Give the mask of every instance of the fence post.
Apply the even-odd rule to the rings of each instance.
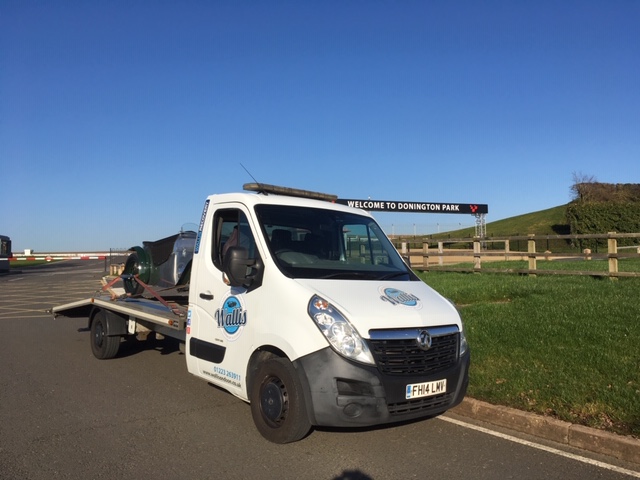
[[[439,261],[439,265],[442,266],[443,266],[443,242],[439,240],[438,245]]]
[[[528,247],[528,268],[530,272],[529,275],[532,276],[536,276],[535,270],[537,269],[537,260],[535,252],[536,252],[535,235],[533,234],[529,234]],[[535,273],[531,273],[532,270]]]
[[[427,269],[428,271],[429,251],[429,245],[427,241],[423,242],[423,268]]]
[[[505,261],[509,261],[510,243],[510,242],[508,239],[504,241],[505,255]]]
[[[409,254],[407,248],[407,243],[402,241],[401,246],[401,256],[405,259],[410,268],[411,266],[410,248],[409,250]]]
[[[615,237],[608,237],[608,256],[609,272],[609,276],[610,280],[618,280],[617,275],[611,275],[618,273],[618,263],[617,240]],[[609,235],[613,235],[617,232],[608,232]]]
[[[477,237],[474,237],[473,247],[474,257],[474,270],[478,270],[481,269],[481,257],[480,255],[481,251],[481,247],[480,238],[476,236]]]

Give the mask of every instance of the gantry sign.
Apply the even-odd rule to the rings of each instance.
[[[347,205],[351,207],[358,208],[369,211],[389,212],[428,213],[459,214],[488,214],[488,204],[427,202],[403,201],[393,201],[364,199],[337,199],[336,203]]]
[[[453,214],[470,214],[476,216],[476,235],[482,238],[485,236],[485,217],[488,212],[488,204],[464,203],[419,202],[413,201],[394,201],[363,199],[337,199],[336,203],[347,205],[352,207],[374,212],[430,213]]]

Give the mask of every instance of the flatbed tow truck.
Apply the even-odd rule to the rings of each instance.
[[[183,347],[188,372],[226,390],[249,403],[256,428],[269,442],[286,443],[303,439],[314,426],[363,427],[437,415],[462,402],[468,383],[469,350],[460,316],[455,306],[421,281],[405,263],[370,213],[335,203],[336,196],[257,183],[244,185],[246,192],[212,195],[206,199],[198,229],[133,248],[121,275],[105,285],[100,295],[52,308],[53,316],[87,317],[92,351],[97,359],[116,358],[123,338],[154,333],[177,339]]]

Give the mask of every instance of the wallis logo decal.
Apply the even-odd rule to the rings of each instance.
[[[390,303],[395,306],[395,305],[399,305],[416,308],[422,308],[422,304],[419,298],[413,294],[402,291],[395,288],[385,287],[380,287],[381,298],[384,301]]]
[[[216,310],[214,316],[218,328],[222,328],[226,337],[230,340],[234,340],[238,338],[247,322],[247,312],[243,307],[240,298],[234,295],[230,295],[224,301],[222,307]]]

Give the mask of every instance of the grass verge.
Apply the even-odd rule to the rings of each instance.
[[[18,269],[22,267],[30,267],[56,263],[62,260],[11,260],[10,263],[10,269]]]
[[[640,311],[638,296],[640,279],[624,278],[617,281],[587,277],[543,276],[535,277],[513,275],[430,272],[419,274],[428,284],[458,305],[466,327],[472,354],[469,395],[480,400],[551,416],[574,423],[640,437]]]

